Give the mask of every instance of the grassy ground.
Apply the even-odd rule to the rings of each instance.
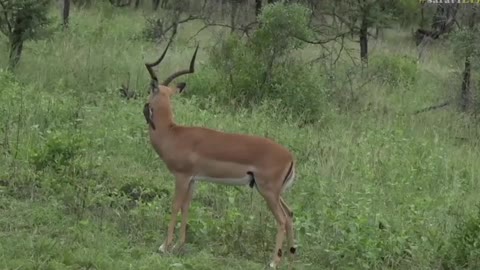
[[[163,240],[168,222],[173,182],[165,167],[151,149],[146,134],[147,128],[141,112],[147,91],[147,74],[142,63],[156,56],[160,48],[136,38],[143,26],[143,15],[128,11],[103,9],[73,12],[70,32],[56,34],[48,40],[28,43],[15,78],[0,70],[1,149],[0,169],[0,269],[261,269],[269,261],[276,226],[261,197],[250,189],[201,184],[197,189],[192,207],[186,249],[167,256],[155,252]],[[297,269],[408,269],[475,268],[480,265],[478,244],[479,236],[477,209],[480,165],[478,122],[452,108],[416,115],[410,114],[415,110],[454,96],[460,81],[457,72],[461,63],[455,63],[446,45],[432,48],[413,73],[416,79],[409,84],[393,84],[389,81],[374,80],[358,91],[358,106],[351,112],[331,110],[320,124],[301,128],[293,117],[281,118],[272,116],[272,104],[266,104],[252,110],[229,110],[201,97],[174,98],[175,119],[180,124],[205,126],[228,131],[270,136],[290,148],[298,159],[298,179],[286,198],[295,212],[296,235],[300,251],[294,263]],[[385,41],[372,41],[372,60],[385,54],[415,57],[417,52],[404,35],[392,30],[386,33]],[[194,43],[187,38],[200,26],[190,25],[184,28],[161,69],[167,72],[187,65]],[[128,82],[143,95],[140,99],[127,101],[119,97],[117,87]],[[195,80],[208,66],[207,52],[203,48],[198,59],[198,75],[193,75],[193,82],[209,83],[205,80]],[[217,33],[206,32],[198,38],[209,45]],[[314,48],[308,48],[300,54],[306,58],[315,54]],[[4,67],[7,52],[4,48],[0,53]],[[142,202],[131,200],[141,194]]]

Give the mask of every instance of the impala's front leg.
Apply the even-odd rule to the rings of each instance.
[[[173,241],[174,232],[178,213],[186,195],[187,195],[190,184],[190,178],[186,177],[182,175],[176,175],[175,186],[175,193],[172,205],[171,219],[169,224],[167,233],[167,237],[165,241],[159,248],[160,252],[164,252],[168,251],[170,246]]]
[[[186,240],[186,228],[188,219],[188,215],[193,193],[195,182],[191,180],[190,180],[187,193],[182,204],[181,208],[182,216],[182,220],[180,230],[180,238],[179,245],[177,246],[181,247],[185,244]]]

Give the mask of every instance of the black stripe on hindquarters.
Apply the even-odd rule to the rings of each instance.
[[[289,169],[284,179],[283,184],[284,186],[286,182],[290,176],[292,172],[294,162],[293,164],[293,160],[290,165]]]
[[[251,178],[249,184],[250,188],[253,188],[255,186],[256,182],[255,177],[253,173],[254,172],[248,171],[247,173],[250,177]],[[291,174],[292,173],[293,165],[294,164],[293,161],[291,163],[288,171],[283,182],[283,186],[284,185],[286,181],[287,181]]]
[[[249,171],[246,173],[250,176],[250,180],[249,184],[250,188],[253,188],[255,185],[255,177],[253,173],[254,172]]]

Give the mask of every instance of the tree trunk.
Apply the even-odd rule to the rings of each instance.
[[[162,9],[166,9],[168,4],[169,0],[162,0],[161,3],[161,7]],[[179,1],[181,0],[174,0],[178,2]],[[175,6],[177,6],[176,4]]]
[[[140,0],[136,0],[135,3],[134,8],[135,6],[135,10],[136,8],[137,10],[140,5],[141,0],[140,2]]]
[[[275,2],[275,0],[267,0],[267,3],[270,4]]]
[[[375,39],[379,39],[380,37],[381,34],[382,36],[382,31],[381,27],[377,25],[375,28]],[[380,1],[380,13],[386,13],[386,5],[385,1]]]
[[[443,3],[444,4],[438,4],[436,11],[434,15],[432,25],[431,24],[432,29],[440,35],[450,32],[451,29],[455,22],[455,19],[458,8],[458,3],[447,4]]]
[[[447,4],[438,4],[436,11],[433,17],[433,21],[431,25],[432,30],[427,30],[422,28],[426,22],[423,14],[424,10],[423,5],[422,6],[421,14],[422,18],[420,23],[421,28],[417,29],[416,36],[416,42],[417,46],[422,42],[425,37],[428,37],[434,39],[438,39],[442,35],[447,33],[451,31],[456,21],[456,16],[458,9],[458,3],[451,3]]]
[[[9,69],[12,70],[16,67],[20,59],[23,49],[23,41],[20,36],[15,36],[11,38],[10,42],[9,61]]]
[[[426,21],[424,13],[425,13],[425,3],[422,3],[421,5],[420,16],[421,14],[420,23],[420,29],[424,29],[426,27],[427,23],[427,21]]]
[[[360,43],[360,56],[363,63],[368,63],[368,30],[367,19],[365,15],[363,15],[359,33]]]
[[[461,107],[462,111],[466,112],[469,106],[470,100],[469,101],[471,86],[471,66],[470,57],[466,57],[464,67],[461,91]]]
[[[258,16],[261,12],[262,6],[262,0],[255,0],[255,14],[257,18]]]
[[[237,13],[238,7],[238,0],[233,0],[231,3],[230,23],[231,27],[231,32],[232,34],[235,30],[235,21]]]
[[[156,11],[157,10],[158,10],[160,4],[160,0],[152,0],[153,9]]]
[[[15,68],[19,61],[23,50],[23,44],[24,40],[23,37],[26,30],[25,27],[29,23],[28,19],[21,17],[17,17],[12,27],[14,29],[9,36],[9,44],[10,48],[9,55],[9,65],[8,67],[11,71]]]
[[[434,15],[433,16],[431,27],[431,28],[435,30],[440,29],[443,21],[445,21],[445,6],[442,4],[438,4]]]
[[[63,10],[62,14],[63,20],[63,26],[64,28],[68,28],[69,21],[70,7],[70,0],[64,0],[63,3]]]
[[[461,98],[460,105],[463,112],[467,111],[469,107],[470,102],[471,88],[471,73],[472,71],[470,58],[472,54],[468,54],[465,58],[464,70],[462,74]],[[476,7],[472,7],[471,13],[469,18],[468,25],[470,31],[474,31],[475,25],[476,13],[477,11]]]

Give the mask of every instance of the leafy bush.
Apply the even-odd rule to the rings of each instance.
[[[472,29],[462,29],[455,31],[450,39],[452,50],[455,54],[455,55],[462,59],[469,56],[474,67],[478,68],[477,60],[480,56],[480,48],[479,44],[480,40],[480,28],[476,27],[478,28]]]
[[[292,51],[302,47],[302,43],[294,37],[306,37],[310,31],[308,24],[308,9],[298,4],[282,4],[278,3],[266,6],[259,18],[261,26],[249,40],[244,40],[237,36],[233,35],[221,42],[219,46],[212,49],[210,57],[214,71],[218,74],[214,85],[205,86],[208,90],[200,89],[197,93],[206,94],[214,93],[220,100],[229,105],[234,104],[247,107],[257,106],[266,101],[277,104],[280,112],[291,113],[308,121],[319,119],[325,106],[321,103],[325,100],[326,93],[322,89],[322,84],[312,71],[310,67],[305,65],[292,56]]]
[[[1,3],[0,8],[2,15],[0,18],[0,31],[8,40],[10,49],[9,56],[9,68],[14,68],[20,59],[23,49],[23,43],[28,40],[34,40],[43,38],[50,32],[47,28],[51,21],[51,20],[47,15],[51,0],[28,0],[14,1],[8,0]]]
[[[417,79],[418,75],[417,74],[418,70],[416,61],[411,57],[406,56],[386,55],[381,55],[375,57],[371,59],[370,64],[371,69],[376,75],[377,79],[385,83],[395,86],[405,85],[406,86],[413,84]]]
[[[421,2],[416,0],[404,0],[400,1],[394,1],[388,5],[393,15],[402,26],[409,26],[418,24],[421,18],[420,13],[421,9],[423,11],[421,7]],[[430,14],[423,16],[426,18],[430,18]],[[425,23],[424,21],[419,23]],[[419,27],[423,27],[422,25]]]
[[[65,134],[58,132],[54,132],[51,137],[47,139],[46,145],[36,150],[35,151],[32,157],[32,162],[37,170],[41,170],[47,167],[51,167],[57,171],[61,170],[61,169],[70,165],[79,153],[81,149],[81,141],[79,137],[72,134]]]
[[[450,257],[449,262],[453,268],[459,267],[470,269],[477,269],[480,265],[480,206],[477,206],[477,211],[475,214],[465,218],[459,222],[453,235],[447,257]]]
[[[262,26],[255,33],[251,41],[252,48],[256,51],[258,56],[262,56],[269,60],[271,53],[276,54],[280,57],[288,54],[290,50],[301,48],[304,43],[296,39],[295,37],[304,37],[308,36],[310,32],[309,23],[309,16],[311,11],[307,8],[298,4],[285,4],[277,3],[275,4],[266,6],[263,10],[259,18],[259,22]]]

